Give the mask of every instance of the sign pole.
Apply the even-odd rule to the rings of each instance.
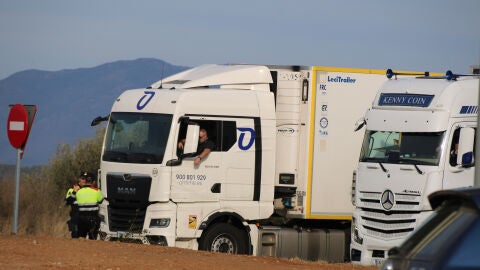
[[[20,161],[22,158],[31,128],[37,112],[37,105],[28,105],[16,104],[14,105],[10,105],[10,113],[8,114],[7,131],[8,138],[13,148],[17,149],[17,166],[15,174],[15,197],[13,205],[13,222],[12,229],[14,234],[17,234],[18,230],[18,203],[20,196]]]
[[[10,105],[10,111],[7,124],[7,133],[10,143],[17,151],[17,158],[15,178],[14,214],[12,229],[13,233],[17,235],[18,229],[19,196],[20,190],[20,164],[28,138],[37,110],[37,105],[28,105],[16,104],[14,105]]]
[[[22,151],[21,148],[17,148],[17,160],[16,164],[15,183],[15,188],[14,209],[14,213],[13,228],[12,230],[14,234],[17,234],[18,228],[18,220],[19,200],[20,180],[20,171],[21,155]]]

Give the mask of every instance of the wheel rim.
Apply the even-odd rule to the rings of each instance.
[[[211,247],[211,251],[215,252],[226,253],[231,253],[231,254],[235,253],[235,245],[231,238],[224,234],[217,236],[213,241]]]

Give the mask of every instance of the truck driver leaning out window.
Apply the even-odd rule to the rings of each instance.
[[[213,149],[215,149],[215,144],[210,140],[209,140],[207,131],[203,128],[202,127],[199,131],[199,140],[195,159],[194,160],[194,166],[196,166],[200,165],[201,161],[206,158]],[[182,139],[178,144],[178,149],[183,149],[184,144],[186,139]]]

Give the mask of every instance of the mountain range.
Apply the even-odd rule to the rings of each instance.
[[[91,121],[98,116],[107,116],[114,101],[125,89],[143,88],[163,78],[184,70],[189,67],[177,66],[161,60],[149,58],[140,58],[142,59],[119,61],[105,64],[90,68],[68,69],[57,71],[25,70],[14,74],[0,81],[0,164],[16,164],[16,150],[10,145],[7,134],[7,122],[10,104],[26,104],[37,105],[37,113],[30,134],[23,158],[21,162],[21,166],[46,165],[55,152],[58,144],[74,144],[80,139],[93,137],[96,128],[90,126]]]

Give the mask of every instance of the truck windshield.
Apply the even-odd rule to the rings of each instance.
[[[445,132],[430,132],[426,133],[412,132],[375,131],[367,131],[364,140],[360,157],[360,162],[375,162],[401,164],[424,165],[430,165],[435,166],[439,164],[442,148],[442,144]]]
[[[109,121],[102,160],[124,163],[153,163],[158,164],[162,163],[168,137],[172,120],[172,115],[166,114],[127,113],[119,112],[111,114]]]

